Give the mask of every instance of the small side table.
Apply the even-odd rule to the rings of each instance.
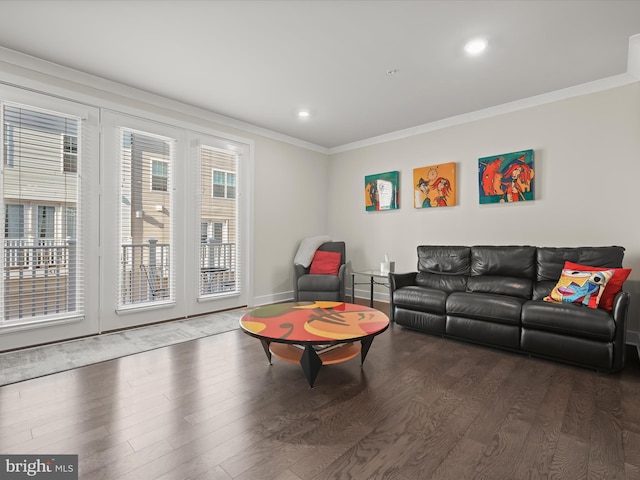
[[[351,301],[353,304],[355,300],[355,285],[370,284],[370,307],[373,308],[374,290],[374,285],[381,285],[389,287],[388,278],[388,273],[384,273],[378,270],[362,270],[360,271],[352,271],[351,274],[352,278]],[[364,282],[356,283],[355,280],[356,275],[365,276],[369,277],[369,282]],[[375,280],[378,279],[384,279],[388,282],[380,282]]]

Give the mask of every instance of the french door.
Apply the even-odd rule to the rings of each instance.
[[[96,203],[98,147],[97,109],[8,87],[0,87],[0,122],[2,126],[1,209],[4,227],[2,248],[0,254],[2,273],[0,280],[0,350],[87,334],[96,330],[98,322],[98,279],[86,277],[85,271],[97,268],[98,251],[89,247],[97,243]]]
[[[252,173],[251,143],[231,136],[218,137],[193,131],[187,126],[176,126],[0,85],[0,123],[2,127],[0,206],[4,235],[0,258],[3,270],[0,279],[0,350],[45,343],[247,305],[249,296],[250,180]]]
[[[243,163],[248,156],[244,145],[228,139],[224,141],[165,124],[105,111],[103,132],[105,161],[104,182],[103,276],[102,331],[178,318],[247,305],[246,273],[247,246],[243,243],[247,205],[244,201]]]

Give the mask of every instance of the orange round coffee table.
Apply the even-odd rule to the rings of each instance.
[[[387,330],[389,323],[388,317],[378,310],[360,305],[338,302],[315,301],[317,302],[299,302],[275,304],[257,308],[244,315],[240,321],[240,326],[244,332],[260,340],[270,364],[272,354],[286,361],[300,363],[309,384],[312,388],[321,366],[346,361],[360,355],[363,364],[374,337]]]

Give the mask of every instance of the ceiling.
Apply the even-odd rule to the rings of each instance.
[[[640,32],[640,1],[591,0],[491,1],[366,1],[294,1],[136,0],[116,1],[0,0],[0,46],[166,97],[326,148],[330,148],[626,73],[629,37]],[[489,40],[485,54],[471,58],[462,50],[466,41],[479,35]],[[311,111],[310,117],[302,121],[296,114],[301,107]]]

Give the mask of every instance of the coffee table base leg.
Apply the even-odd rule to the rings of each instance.
[[[373,341],[373,336],[369,337],[366,337],[361,340],[361,366],[363,366],[365,359]]]
[[[315,380],[322,365],[322,361],[315,351],[311,345],[306,345],[304,350],[300,361],[301,365],[309,384],[310,388],[313,388]]]
[[[270,344],[268,341],[261,339],[261,343],[266,355],[270,365],[272,365],[272,355],[269,348]]]

